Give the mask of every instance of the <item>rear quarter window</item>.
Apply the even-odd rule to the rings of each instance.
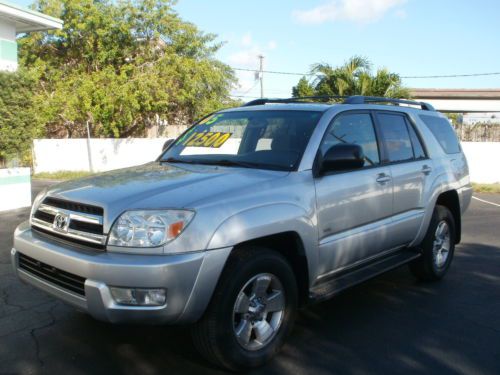
[[[419,115],[420,118],[425,124],[433,134],[442,147],[444,151],[448,154],[452,154],[461,152],[460,146],[455,132],[449,122],[445,118],[427,115]]]

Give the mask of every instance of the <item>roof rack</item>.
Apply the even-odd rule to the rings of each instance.
[[[278,104],[281,103],[285,104],[288,103],[302,103],[305,101],[317,100],[321,99],[325,101],[333,100],[338,99],[346,99],[350,96],[302,96],[304,97],[280,98],[262,98],[253,100],[242,105],[243,106],[249,106],[262,105],[270,103]]]
[[[381,103],[389,103],[398,105],[403,104],[419,106],[423,110],[431,111],[435,111],[434,107],[428,103],[410,100],[404,99],[399,99],[382,97],[362,96],[351,96],[344,101],[344,104],[358,104]]]
[[[377,97],[356,95],[354,96],[310,96],[286,98],[262,98],[253,100],[242,105],[243,107],[250,106],[262,105],[270,103],[278,104],[280,103],[284,104],[289,103],[302,103],[308,100],[316,100],[321,99],[325,101],[329,101],[343,99],[342,104],[351,104],[388,103],[397,105],[402,104],[419,106],[422,110],[435,111],[434,107],[428,103],[404,99],[400,99],[381,97]]]

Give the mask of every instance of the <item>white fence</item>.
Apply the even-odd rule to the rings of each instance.
[[[156,159],[161,152],[162,146],[168,138],[130,138],[128,139],[92,139],[90,144],[91,160],[89,159],[86,139],[44,139],[34,140],[34,172],[53,172],[65,170],[76,171],[89,171],[91,163],[94,171],[104,171],[142,164]],[[478,183],[491,183],[500,182],[500,142],[461,142],[469,163],[471,180]]]
[[[500,142],[462,142],[461,144],[468,161],[471,180],[472,182],[481,183],[500,183]]]
[[[31,189],[30,168],[10,168],[8,169],[0,169],[0,211],[10,210],[23,207],[27,207],[31,205]]]
[[[96,172],[105,171],[142,164],[154,160],[160,155],[163,145],[167,138],[130,138],[126,139],[90,139],[90,156],[89,158],[87,139],[40,139],[34,140],[34,173],[64,171],[90,171],[91,169]]]

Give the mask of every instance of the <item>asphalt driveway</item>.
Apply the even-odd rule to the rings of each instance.
[[[404,266],[352,289],[327,302],[306,308],[300,314],[295,330],[281,354],[267,366],[253,372],[257,374],[455,374],[500,374],[500,207],[474,200],[463,220],[463,240],[456,250],[454,263],[447,276],[442,282],[431,284],[417,283]],[[17,280],[12,274],[9,257],[12,244],[12,233],[16,225],[29,216],[28,208],[0,214],[0,374],[85,374],[89,373],[160,374],[208,374],[225,373],[199,358],[184,327],[116,326],[99,322]],[[480,198],[500,205],[500,195],[478,194]],[[40,189],[44,182],[34,184],[35,191]]]

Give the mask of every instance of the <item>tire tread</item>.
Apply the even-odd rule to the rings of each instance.
[[[226,285],[239,269],[258,257],[262,259],[264,257],[278,257],[288,263],[284,257],[279,252],[265,248],[253,246],[235,249],[228,259],[219,280],[209,305],[202,318],[192,327],[191,332],[193,342],[196,348],[204,358],[214,365],[220,366],[233,371],[239,371],[243,368],[236,365],[227,359],[218,344],[217,339],[217,318],[219,314],[220,302],[225,291],[222,286]]]
[[[418,280],[430,282],[439,280],[443,277],[450,265],[454,254],[454,244],[453,240],[455,232],[455,225],[454,218],[451,212],[447,207],[440,205],[436,205],[426,234],[420,245],[422,256],[409,264],[410,271]],[[441,218],[449,219],[452,233],[452,239],[449,256],[450,258],[446,267],[442,272],[438,273],[434,270],[432,263],[432,244],[434,240],[434,234],[436,226]]]

